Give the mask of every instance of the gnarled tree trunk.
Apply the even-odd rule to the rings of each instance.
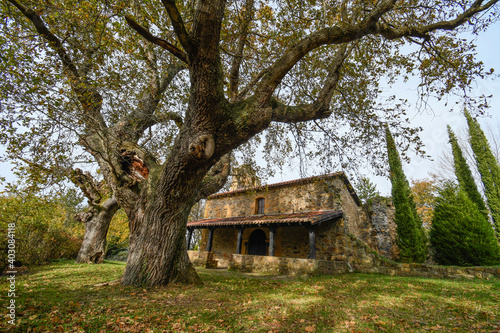
[[[79,215],[78,219],[85,223],[85,232],[82,244],[76,260],[77,263],[101,263],[104,259],[106,248],[106,239],[111,220],[119,208],[117,200],[113,197],[108,199],[101,205],[93,208],[87,213]]]
[[[126,285],[165,285],[171,283],[178,283],[199,284],[201,281],[188,258],[185,237],[188,217],[193,204],[210,194],[220,189],[226,181],[230,171],[230,159],[227,154],[206,173],[211,163],[204,163],[197,166],[193,163],[181,163],[182,157],[187,158],[188,152],[181,154],[172,154],[178,165],[184,165],[178,169],[164,169],[153,194],[145,206],[142,200],[128,219],[132,219],[130,226],[131,234],[128,260],[122,283]],[[192,170],[193,166],[199,170]]]
[[[212,175],[208,171],[227,153],[233,148],[222,144],[217,148],[217,141],[223,143],[222,136],[231,135],[223,130],[230,121],[223,88],[224,82],[218,46],[221,26],[226,0],[198,3],[192,34],[187,34],[179,20],[176,30],[181,36],[181,42],[188,55],[188,67],[190,74],[191,92],[184,123],[178,135],[157,182],[154,190],[145,207],[144,217],[131,239],[128,261],[122,281],[124,285],[164,285],[175,282],[190,283],[198,283],[200,280],[188,258],[185,237],[187,222],[190,210],[199,197],[200,193],[210,187]],[[171,18],[179,16],[174,2],[163,2]]]
[[[177,283],[199,284],[201,282],[187,255],[185,239],[185,234],[187,219],[186,211],[189,212],[186,204],[184,207],[173,207],[160,216],[153,216],[151,214],[143,220],[149,222],[143,228],[139,236],[135,240],[130,242],[129,255],[125,272],[122,279],[122,283],[126,285],[165,285],[171,283]]]

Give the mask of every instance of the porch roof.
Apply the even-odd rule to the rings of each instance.
[[[321,211],[300,212],[284,214],[262,215],[258,215],[238,217],[231,217],[211,219],[207,219],[189,222],[186,227],[190,228],[226,227],[232,227],[252,225],[277,225],[282,224],[286,225],[297,224],[302,224],[317,225],[323,222],[335,219],[341,217],[343,214],[342,210],[325,210]]]

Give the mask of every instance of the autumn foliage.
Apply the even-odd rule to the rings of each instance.
[[[426,179],[419,180],[411,180],[411,190],[418,214],[422,220],[424,228],[428,229],[430,228],[434,212],[435,201],[436,197],[436,186],[434,180]]]
[[[71,217],[71,209],[67,207],[61,198],[53,199],[32,194],[19,193],[14,195],[0,197],[0,227],[2,231],[7,230],[8,224],[15,224],[15,260],[20,264],[27,266],[40,264],[51,260],[65,258],[69,259],[75,258],[79,250],[83,234],[83,225],[73,221]],[[6,260],[3,250],[0,265],[0,269],[5,268]],[[7,238],[3,237],[1,241],[1,248],[7,248]]]

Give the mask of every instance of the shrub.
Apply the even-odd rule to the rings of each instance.
[[[106,257],[112,257],[128,249],[129,241],[129,232],[128,219],[124,211],[121,208],[114,216],[110,224],[107,236],[107,244]]]
[[[468,196],[465,192],[451,184],[447,184],[440,192],[435,209],[430,234],[430,241],[435,252],[434,257],[437,263],[444,265],[471,266],[479,266],[500,264],[500,249],[496,239],[491,225],[477,206]]]
[[[68,258],[66,259],[76,258],[81,244],[83,233],[83,225],[79,225],[69,219],[68,209],[61,198],[52,199],[35,195],[30,193],[18,193],[8,196],[0,197],[0,229],[2,233],[0,244],[2,251],[0,258],[0,268],[4,268],[7,245],[7,228],[9,224],[15,223],[15,244],[16,260],[25,265],[35,265],[55,259]]]

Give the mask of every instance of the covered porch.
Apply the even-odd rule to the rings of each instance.
[[[332,260],[335,252],[342,251],[338,247],[342,242],[338,239],[341,235],[343,211],[339,210],[322,210],[324,211],[301,212],[285,214],[260,215],[199,220],[188,223],[188,231],[187,240],[189,249],[192,234],[195,229],[203,229],[202,239],[199,249],[214,261],[220,261],[219,266],[228,266],[237,262],[261,261],[265,259],[234,259],[244,256],[276,257],[285,259],[311,259]],[[318,244],[320,249],[318,259]],[[194,258],[196,254],[189,254]]]

